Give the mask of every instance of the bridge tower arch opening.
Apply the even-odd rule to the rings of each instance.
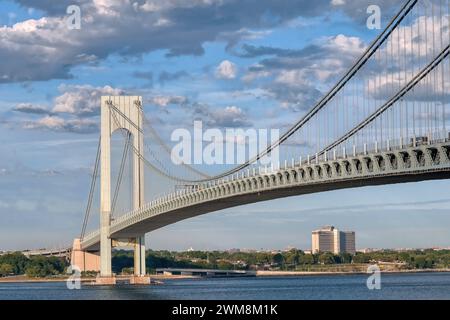
[[[131,137],[130,146],[134,150],[132,159],[133,163],[132,184],[132,201],[133,209],[140,208],[144,203],[144,170],[143,161],[139,155],[143,153],[143,122],[142,97],[138,96],[101,96],[101,130],[100,185],[100,277],[108,278],[113,276],[111,263],[112,255],[111,255],[113,244],[127,243],[134,245],[134,274],[137,276],[144,276],[146,272],[145,257],[145,234],[136,235],[130,239],[112,239],[110,236],[111,214],[111,142],[112,134],[118,130],[124,130],[130,133]]]

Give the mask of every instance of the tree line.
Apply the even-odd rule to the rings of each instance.
[[[7,253],[9,254],[0,255],[0,276],[2,277],[12,275],[26,275],[30,277],[44,277],[61,274],[65,273],[68,263],[64,258],[56,257],[35,256],[27,257],[20,252]]]
[[[401,251],[388,250],[366,253],[359,252],[354,255],[343,253],[337,255],[327,252],[312,254],[308,254],[300,250],[294,249],[288,251],[278,252],[257,251],[251,252],[229,251],[188,251],[182,252],[162,250],[147,250],[146,255],[146,263],[148,271],[152,272],[157,268],[205,268],[228,270],[253,270],[258,269],[281,270],[294,270],[310,266],[324,266],[358,264],[388,263],[399,264],[405,269],[419,269],[450,268],[450,250],[431,250],[433,249]],[[32,277],[45,277],[64,274],[69,264],[64,258],[37,256],[27,257],[20,252],[0,255],[0,277],[11,275],[26,275]],[[133,251],[115,250],[113,254],[112,263],[113,271],[117,273],[126,272],[131,272],[134,264]]]
[[[366,253],[359,252],[354,255],[347,253],[334,254],[329,252],[324,252],[313,254],[308,254],[300,250],[294,249],[288,251],[278,252],[247,252],[215,251],[192,251],[180,252],[161,250],[157,251],[147,250],[146,259],[147,268],[151,270],[158,268],[202,268],[248,270],[253,269],[294,270],[302,266],[327,265],[366,264],[381,263],[392,263],[401,265],[405,269],[417,269],[450,268],[450,250],[418,250],[400,251],[388,250]],[[124,270],[131,272],[134,263],[133,252],[124,250],[114,251],[112,264],[114,272],[120,272]]]

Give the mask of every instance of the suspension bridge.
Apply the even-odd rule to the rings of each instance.
[[[104,96],[101,100],[101,131],[85,216],[80,237],[75,239],[72,252],[72,263],[84,270],[100,270],[99,283],[116,283],[111,267],[111,251],[113,247],[134,246],[134,273],[137,279],[146,277],[144,234],[185,219],[226,208],[278,198],[345,188],[450,178],[450,134],[446,123],[450,116],[450,50],[450,17],[448,0],[410,0],[404,2],[386,26],[331,89],[313,106],[304,106],[308,111],[276,140],[254,156],[249,156],[243,163],[216,173],[206,172],[197,166],[172,161],[171,148],[160,136],[144,113],[142,97],[136,96]],[[111,158],[113,137],[117,132],[123,145],[121,161],[117,167],[112,166]],[[95,196],[99,188],[99,224],[94,231],[87,233]],[[279,151],[279,160],[269,166],[261,164],[261,158]],[[128,178],[128,195],[126,201],[118,199],[126,191],[127,165],[131,173]],[[97,189],[98,177],[101,185]]]

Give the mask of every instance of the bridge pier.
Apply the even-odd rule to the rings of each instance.
[[[146,274],[145,247],[145,235],[139,237],[137,237],[135,242],[134,249],[134,275],[137,276],[143,276]]]
[[[130,284],[141,285],[146,284],[150,284],[150,277],[146,275],[146,271],[145,240],[145,235],[136,238],[134,248],[134,275],[130,279]]]

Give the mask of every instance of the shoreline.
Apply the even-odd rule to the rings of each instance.
[[[355,275],[368,274],[367,272],[359,271],[256,271],[256,277],[278,277],[301,276],[318,276],[341,275]],[[419,273],[429,273],[450,272],[450,269],[412,269],[410,270],[381,270],[380,273],[383,274],[397,274],[412,273],[410,274]]]
[[[367,274],[367,272],[357,271],[344,271],[340,272],[330,271],[258,271],[241,276],[219,277],[222,278],[236,278],[253,276],[258,277],[284,277],[319,276],[330,276],[337,275],[335,276],[350,275],[358,275]],[[33,278],[21,275],[22,276],[15,276],[0,278],[0,283],[40,283],[63,282],[67,281],[69,277],[39,278]],[[411,270],[387,270],[381,271],[381,274],[407,274],[409,273],[413,274],[422,273],[441,273],[450,272],[450,269],[413,269]],[[197,279],[207,278],[200,276],[178,275],[150,275],[151,279],[158,280],[174,280]],[[96,280],[93,276],[88,278],[82,278],[79,280],[83,283],[88,283]],[[121,276],[117,277],[121,279]]]
[[[51,278],[39,278],[29,277],[22,275],[18,276],[15,276],[0,278],[0,284],[3,283],[37,283],[66,282],[70,276],[63,276]],[[200,277],[186,275],[150,275],[151,279],[156,280],[164,280],[193,279],[202,278]],[[83,283],[90,283],[95,281],[96,277],[89,277],[87,278],[82,278],[79,280]],[[120,275],[116,278],[120,279],[124,277]]]

